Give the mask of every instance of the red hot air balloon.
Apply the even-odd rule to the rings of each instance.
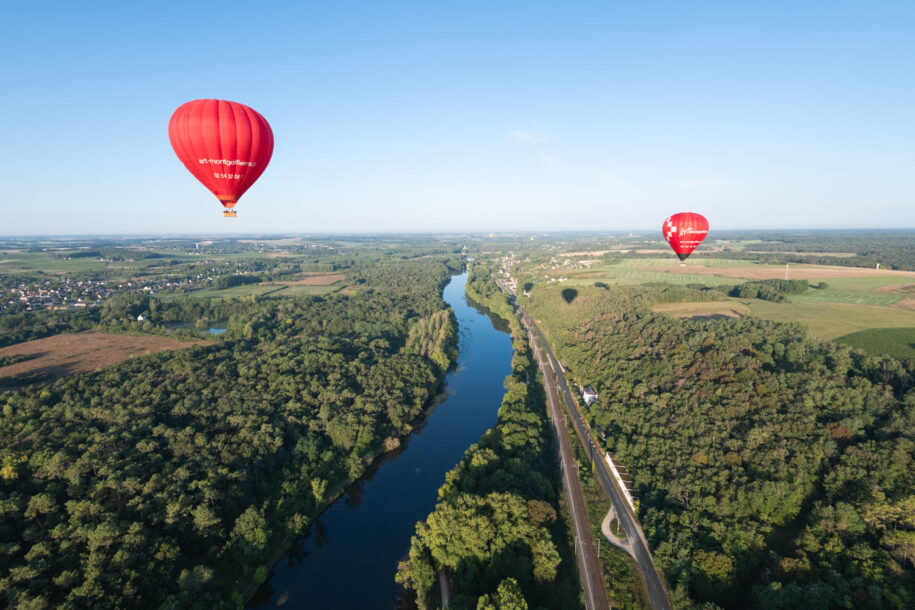
[[[233,209],[238,200],[263,173],[271,158],[274,145],[273,133],[268,123],[258,112],[247,106],[235,102],[213,99],[199,99],[184,104],[175,111],[169,122],[169,139],[176,154],[188,170],[219,199],[225,208],[224,216],[236,217],[236,213]]]
[[[684,261],[707,236],[709,229],[709,223],[705,217],[697,213],[686,212],[675,214],[667,218],[662,225],[662,232],[665,238],[680,260]]]

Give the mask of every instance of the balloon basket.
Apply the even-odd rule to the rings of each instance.
[[[226,217],[233,217],[231,218],[237,217],[237,212],[233,210],[224,210],[223,212],[223,216]]]

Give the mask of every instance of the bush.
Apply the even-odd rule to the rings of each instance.
[[[762,280],[760,281],[753,281],[738,285],[731,290],[729,294],[736,297],[743,298],[756,298],[776,302],[786,302],[789,300],[783,295],[788,294],[797,294],[805,292],[809,287],[808,280]]]

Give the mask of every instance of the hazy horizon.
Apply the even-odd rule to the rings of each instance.
[[[260,231],[225,233],[199,231],[195,232],[121,233],[56,233],[34,234],[0,234],[0,239],[87,239],[110,238],[140,239],[147,238],[177,238],[196,237],[220,239],[246,238],[313,237],[320,239],[339,237],[404,236],[440,236],[467,235],[487,237],[491,232],[497,237],[509,237],[515,235],[527,236],[540,234],[546,236],[575,235],[613,236],[628,233],[639,235],[648,233],[647,237],[656,237],[659,242],[663,237],[660,229],[644,228],[596,229],[556,229],[550,230],[536,229],[497,230],[491,231],[454,228],[449,230],[381,231],[359,231],[345,232],[335,231],[313,232],[279,231]],[[752,228],[740,227],[729,229],[711,230],[708,235],[713,241],[716,233],[722,234],[745,233],[754,234],[797,232],[795,234],[818,233],[854,233],[858,234],[879,233],[902,233],[915,232],[915,226],[911,227],[827,228],[813,227]]]

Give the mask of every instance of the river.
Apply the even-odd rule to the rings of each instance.
[[[401,588],[393,581],[398,562],[407,554],[416,522],[424,519],[433,509],[446,473],[459,461],[465,450],[494,425],[504,392],[503,380],[511,371],[512,346],[506,323],[466,298],[464,290],[468,274],[454,275],[443,291],[443,298],[454,310],[459,326],[459,353],[456,367],[447,374],[441,401],[397,451],[385,455],[314,522],[305,536],[296,542],[286,558],[280,560],[251,602],[250,608],[319,609],[395,609]]]

